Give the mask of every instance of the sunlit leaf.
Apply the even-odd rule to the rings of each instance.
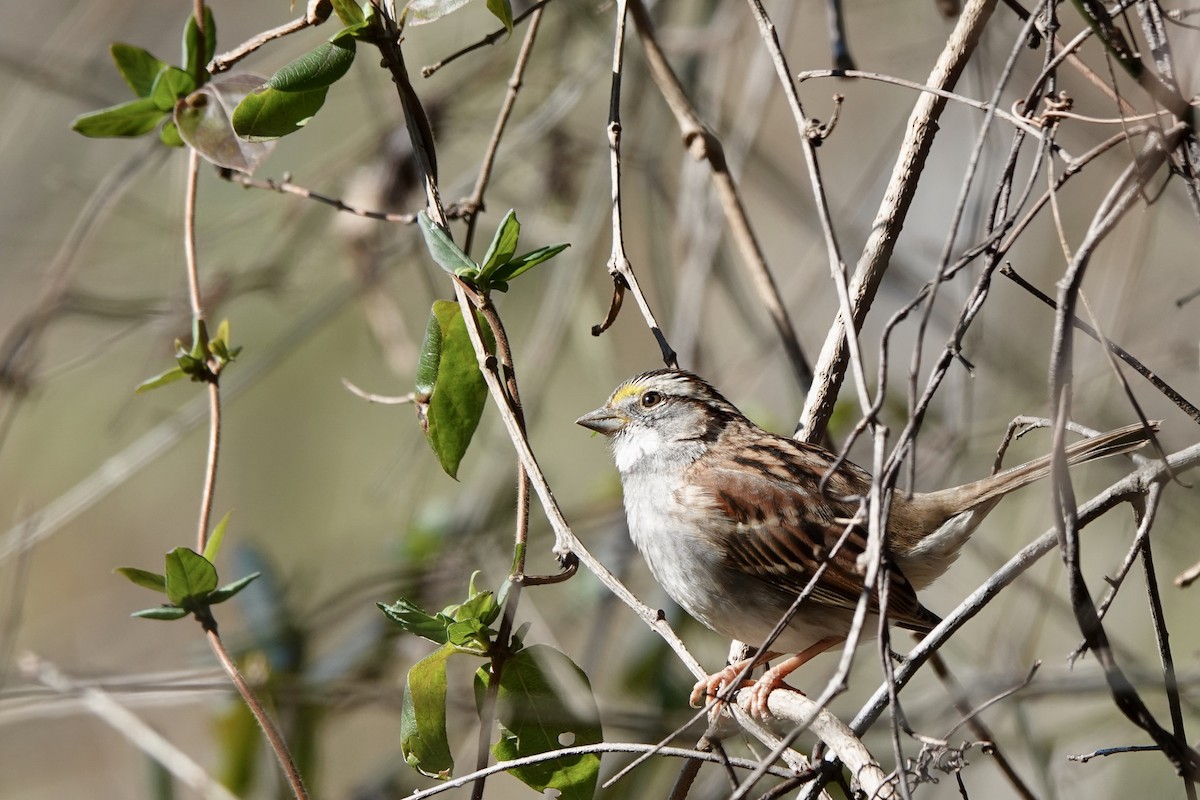
[[[207,601],[211,604],[216,604],[224,602],[232,598],[261,576],[261,572],[254,572],[212,591],[207,597]]]
[[[424,236],[427,248],[436,263],[447,272],[473,280],[479,273],[478,265],[455,244],[445,229],[431,219],[425,211],[419,211],[418,222]]]
[[[437,370],[432,390],[428,394],[428,404],[419,410],[427,440],[437,456],[445,472],[452,477],[456,477],[459,466],[481,417],[487,399],[487,388],[458,303],[436,300],[431,311],[430,325],[422,346],[422,386],[430,375],[426,366],[433,356],[426,356],[437,345]],[[493,351],[495,345],[487,326],[483,325],[486,346]]]
[[[183,148],[186,144],[179,133],[178,127],[173,120],[168,120],[160,130],[160,139],[165,146]]]
[[[332,0],[333,9],[341,21],[345,26],[350,27],[364,23],[367,20],[362,8],[356,0]]]
[[[114,571],[124,576],[129,580],[137,585],[162,593],[166,593],[166,581],[165,576],[137,568],[129,567],[120,567]]]
[[[272,140],[295,132],[305,126],[323,105],[328,91],[327,87],[305,92],[283,92],[265,86],[246,96],[237,106],[232,116],[233,127],[238,136],[252,142]]]
[[[138,97],[148,97],[159,73],[169,66],[143,48],[123,43],[115,43],[110,46],[110,52],[117,69],[125,81]]]
[[[229,510],[221,519],[215,527],[208,538],[204,551],[203,556],[208,562],[215,562],[216,558],[218,554],[229,522],[233,511]]]
[[[144,381],[136,387],[135,393],[140,394],[171,383],[186,377],[186,374],[181,367],[176,366]]]
[[[507,263],[515,253],[520,231],[520,225],[514,211],[510,209],[499,224],[492,240],[481,264],[480,273],[485,277],[492,275],[497,267]]]
[[[326,42],[282,67],[268,80],[268,86],[273,89],[285,92],[304,92],[326,88],[345,75],[353,62],[355,54],[355,39],[348,37],[340,37],[332,41]]]
[[[166,115],[150,97],[144,97],[114,106],[80,115],[72,123],[72,130],[91,138],[130,137],[140,136],[153,130]]]
[[[215,19],[211,8],[206,4],[204,8],[204,51],[200,51],[200,33],[194,15],[190,16],[184,30],[182,45],[182,63],[186,71],[193,76],[199,76],[214,56],[216,51],[217,33]]]
[[[493,280],[508,282],[536,266],[550,259],[570,246],[569,244],[565,243],[540,248],[513,259],[498,268],[493,276]]]
[[[513,30],[513,13],[511,5],[511,0],[487,0],[486,7],[504,26],[510,35]]]
[[[448,640],[446,628],[453,621],[443,614],[431,615],[407,599],[402,598],[390,605],[380,603],[376,604],[388,617],[400,625],[403,630],[439,644],[445,644]]]
[[[434,778],[445,779],[451,776],[454,764],[450,750],[446,728],[446,661],[455,651],[448,644],[418,662],[410,669],[407,677],[401,715],[401,748],[406,762],[421,773]]]
[[[150,96],[161,111],[168,112],[173,110],[178,99],[190,93],[197,88],[194,80],[189,74],[178,68],[169,66],[160,72],[153,85]]]
[[[407,5],[407,21],[414,26],[432,22],[457,10],[467,4],[470,0],[412,0]]]
[[[509,760],[556,750],[564,746],[593,744],[603,741],[598,712],[586,675],[562,653],[546,645],[534,645],[517,653],[505,663],[500,680],[496,718],[501,724],[501,737],[491,750],[498,760]],[[565,800],[590,800],[594,795],[600,763],[597,754],[571,756],[512,769],[510,773],[538,792],[556,788]],[[477,674],[476,697],[491,676],[482,668]]]
[[[166,590],[168,598],[175,605],[184,606],[193,598],[203,597],[217,588],[218,579],[215,567],[202,556],[185,547],[177,547],[166,555]]]
[[[176,606],[161,606],[155,608],[145,609],[133,612],[131,616],[151,619],[171,621],[181,619],[189,615],[190,611]]]

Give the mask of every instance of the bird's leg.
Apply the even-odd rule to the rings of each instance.
[[[717,697],[724,688],[734,680],[745,670],[747,675],[755,668],[778,655],[772,651],[755,655],[728,665],[723,669],[697,682],[694,687],[689,699],[690,705],[695,708],[703,707],[708,697]],[[751,685],[755,682],[747,677],[739,687]]]
[[[785,678],[797,668],[821,653],[844,642],[845,636],[823,638],[803,651],[780,662],[767,670],[751,689],[751,712],[761,718],[768,714],[768,699],[771,692],[783,685]]]

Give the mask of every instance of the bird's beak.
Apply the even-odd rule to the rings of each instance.
[[[607,405],[582,416],[576,420],[576,424],[605,435],[613,435],[622,430],[629,420]]]

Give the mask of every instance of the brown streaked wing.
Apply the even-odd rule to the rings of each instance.
[[[796,446],[775,447],[770,455],[754,446],[742,450],[740,469],[714,468],[702,459],[694,465],[688,481],[694,489],[685,501],[692,505],[703,504],[705,513],[718,512],[727,524],[716,524],[713,531],[724,538],[727,566],[794,596],[801,592],[845,531],[846,521],[857,512],[857,502],[840,501],[832,490],[822,500],[818,494],[812,470],[813,454]],[[857,604],[863,582],[856,561],[866,548],[866,531],[856,525],[832,560],[809,598],[812,603],[852,610]],[[890,583],[888,616],[894,625],[925,632],[940,620],[920,604],[910,583],[896,568],[889,566]],[[850,464],[832,482],[844,490],[865,491],[869,481],[867,474]],[[878,599],[872,593],[870,610],[878,611]],[[773,462],[758,464],[752,463],[761,458]],[[789,477],[807,475],[794,482]]]

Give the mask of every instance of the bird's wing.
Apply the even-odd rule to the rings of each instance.
[[[856,608],[863,586],[863,573],[858,560],[867,547],[866,526],[850,523],[860,507],[855,495],[864,496],[870,487],[870,475],[852,464],[843,464],[831,477],[823,497],[820,491],[819,478],[832,464],[830,454],[781,437],[765,448],[747,447],[740,452],[736,467],[721,468],[697,463],[689,477],[689,496],[681,499],[710,521],[713,533],[723,539],[727,567],[795,595],[803,591],[822,564],[828,565],[809,596],[812,603],[845,609]],[[940,620],[921,605],[912,586],[898,569],[888,563],[889,577],[888,618],[896,625],[918,631],[927,631]],[[873,590],[869,610],[878,611],[878,596]]]

